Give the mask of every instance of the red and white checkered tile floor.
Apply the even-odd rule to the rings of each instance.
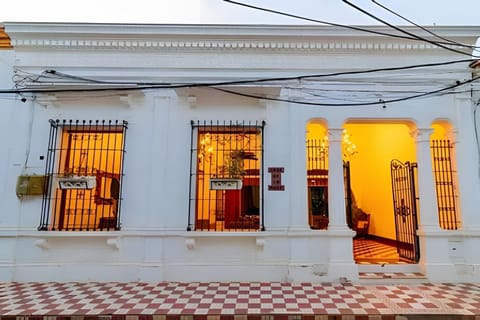
[[[367,285],[355,285],[347,283],[300,284],[280,283],[0,283],[0,319],[47,320],[83,319],[146,320],[179,319],[179,315],[201,319],[237,319],[238,315],[243,315],[242,319],[253,318],[257,319],[259,315],[270,315],[269,319],[330,319],[324,315],[336,316],[335,319],[390,319],[394,315],[463,315],[473,319],[480,319],[480,283],[456,284]]]

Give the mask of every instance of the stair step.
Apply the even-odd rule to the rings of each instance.
[[[424,274],[416,272],[386,272],[382,273],[378,272],[360,272],[359,274],[359,278],[362,279],[386,279],[384,280],[391,279],[426,279],[426,276]]]

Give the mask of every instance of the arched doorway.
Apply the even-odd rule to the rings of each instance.
[[[349,121],[343,126],[356,147],[356,153],[350,160],[350,179],[352,199],[352,228],[358,232],[353,241],[354,259],[358,264],[384,264],[417,263],[419,259],[418,243],[416,235],[417,225],[416,164],[416,151],[414,139],[411,135],[412,125],[408,122]]]

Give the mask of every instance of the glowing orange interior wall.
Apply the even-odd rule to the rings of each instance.
[[[349,123],[344,126],[350,136],[351,142],[355,144],[358,153],[344,160],[350,161],[351,186],[356,205],[367,213],[371,214],[369,233],[378,236],[395,240],[395,228],[391,184],[390,163],[392,159],[397,159],[403,162],[416,162],[415,142],[410,134],[411,130],[407,124],[391,123]],[[307,125],[306,139],[324,139],[328,132],[325,124],[318,122],[312,122]]]
[[[403,162],[416,162],[415,142],[410,133],[410,128],[405,124],[374,124],[346,124],[345,127],[351,135],[351,139],[357,146],[358,154],[350,159],[351,181],[352,189],[358,207],[371,215],[369,233],[378,236],[390,239],[395,239],[395,229],[391,183],[390,165],[391,159],[397,159]]]

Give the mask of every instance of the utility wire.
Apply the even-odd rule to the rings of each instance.
[[[404,20],[426,32],[435,37],[455,45],[472,49],[475,49],[480,48],[474,45],[470,45],[462,43],[443,37],[436,33],[420,25],[405,17],[385,6],[374,0],[371,0],[373,3],[387,11],[400,18]]]
[[[347,0],[341,0],[345,3],[360,12],[388,26],[393,29],[422,41],[426,42],[444,49],[449,51],[476,58],[480,58],[480,56],[477,56],[472,53],[468,53],[463,51],[451,48],[439,42],[433,41],[426,38],[422,37],[391,24],[388,22],[382,19],[367,11],[352,3]]]
[[[388,103],[392,103],[404,101],[442,93],[449,90],[462,86],[466,84],[472,83],[480,79],[480,77],[470,79],[466,80],[447,87],[442,88],[428,92],[406,97],[399,98],[387,100],[380,99],[379,101],[359,103],[322,103],[303,101],[299,101],[287,99],[279,98],[274,98],[252,94],[244,93],[227,89],[215,87],[210,87],[216,90],[232,94],[250,98],[261,99],[266,100],[283,102],[306,105],[318,106],[339,107],[362,106],[384,105]]]
[[[102,81],[91,79],[81,77],[63,73],[52,69],[47,69],[49,70],[46,70],[42,73],[54,75],[57,78],[65,78],[74,80],[78,80],[88,82],[99,83],[103,83]]]
[[[232,4],[241,6],[253,9],[285,16],[297,19],[318,23],[332,26],[345,28],[353,30],[365,32],[379,35],[398,38],[412,40],[417,40],[416,38],[410,37],[378,31],[368,29],[354,26],[340,24],[311,18],[305,17],[284,12],[276,10],[263,7],[256,6],[243,3],[232,0],[222,0]]]
[[[477,112],[480,104],[480,100],[474,105],[473,114],[473,119],[475,135],[475,139],[477,147],[477,151],[479,154],[480,156],[480,142],[478,132],[478,125]],[[479,177],[480,175],[480,166],[479,168]],[[480,159],[479,160],[480,162]]]
[[[82,81],[89,81],[96,84],[114,85],[121,84],[127,86],[119,87],[73,88],[65,88],[61,89],[53,88],[42,88],[32,89],[28,88],[20,89],[6,89],[0,90],[0,94],[7,94],[12,93],[16,94],[25,93],[49,93],[72,92],[87,92],[116,90],[119,91],[147,89],[172,89],[192,87],[224,86],[229,85],[253,84],[257,83],[281,81],[298,80],[317,78],[324,78],[340,76],[365,74],[422,68],[442,66],[463,63],[470,63],[471,59],[464,59],[462,60],[454,60],[443,62],[422,64],[372,69],[340,72],[321,74],[316,74],[296,76],[286,77],[278,77],[257,79],[230,81],[203,83],[191,83],[183,84],[161,83],[138,83],[110,82],[102,81],[69,75],[52,70],[49,71],[50,74],[59,74],[66,75],[70,78],[82,79]]]
[[[247,4],[239,2],[232,0],[222,0],[232,4],[249,8],[262,11],[276,14],[302,20],[343,28],[374,34],[390,37],[410,40],[417,41],[425,41],[420,39],[415,35],[411,36],[406,36],[402,35],[383,32],[359,27],[355,26],[341,24],[305,17],[284,12],[277,10]],[[449,42],[433,42],[437,47],[437,44],[448,45],[453,44]],[[465,54],[465,52],[459,51]]]

